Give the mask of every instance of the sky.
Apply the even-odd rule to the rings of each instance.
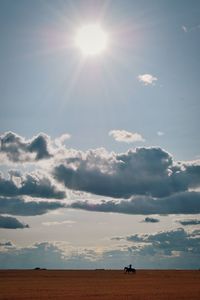
[[[200,148],[199,130],[200,92],[199,78],[200,60],[200,2],[196,0],[100,0],[61,0],[55,1],[0,0],[0,148],[0,268],[28,268],[41,267],[48,268],[89,269],[104,268],[121,269],[130,263],[137,268],[169,268],[192,269],[199,268],[200,250]],[[96,55],[85,54],[77,44],[77,36],[81,29],[96,24],[101,28],[107,39],[106,47]],[[95,43],[98,44],[98,31],[95,35]]]

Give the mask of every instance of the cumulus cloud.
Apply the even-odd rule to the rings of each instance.
[[[6,216],[1,216],[0,214],[0,228],[11,229],[18,229],[29,228],[29,225],[27,224],[25,224],[16,219],[17,218]],[[7,247],[8,245],[8,244],[6,245]],[[3,245],[5,246],[5,244]]]
[[[66,196],[64,191],[59,191],[55,184],[52,183],[52,180],[40,172],[36,172],[28,173],[23,176],[17,171],[15,170],[13,171],[11,170],[9,171],[10,177],[9,179],[4,178],[0,173],[0,196],[8,196],[6,197],[25,195],[34,197],[47,198],[63,199]],[[13,177],[17,177],[18,178],[17,185],[15,182]]]
[[[159,219],[150,217],[146,217],[143,222],[150,223],[158,223],[159,221]]]
[[[26,139],[23,137],[13,132],[6,132],[0,136],[0,161],[3,163],[7,162],[18,163],[34,163],[52,158],[61,151],[64,147],[64,142],[71,137],[68,133],[64,134],[54,140],[50,138],[47,134],[41,133],[35,136],[30,139]]]
[[[38,201],[40,202],[34,201],[26,201],[22,199],[18,198],[8,198],[0,197],[0,213],[2,214],[6,214],[24,216],[30,216],[41,215],[46,213],[49,211],[54,210],[65,207],[65,204],[57,201],[50,201],[52,202],[46,201]]]
[[[12,132],[6,132],[0,136],[0,145],[1,155],[4,154],[7,159],[13,162],[27,162],[50,158],[51,156],[50,149],[50,138],[45,134],[41,133],[29,140],[27,140],[24,138]]]
[[[180,220],[176,221],[178,222],[182,225],[184,226],[193,225],[199,225],[200,224],[200,220],[194,219],[189,219],[187,220]]]
[[[108,201],[105,203],[95,204],[93,209],[126,213],[140,213],[144,214],[169,213],[197,213],[199,210],[199,198],[198,189],[200,186],[200,161],[186,162],[176,162],[168,152],[158,147],[143,147],[130,150],[124,153],[107,152],[104,148],[85,151],[80,151],[72,149],[66,149],[64,145],[54,151],[50,138],[44,135],[39,135],[30,140],[27,140],[13,133],[7,133],[1,136],[1,157],[2,152],[12,161],[17,162],[22,164],[26,161],[34,160],[36,170],[22,175],[16,170],[10,170],[10,178],[0,177],[0,196],[15,201],[16,197],[27,196],[34,198],[36,197],[50,199],[61,199],[65,198],[65,193],[60,187],[63,183],[65,187],[74,191],[80,191],[107,197],[129,199],[129,201]],[[82,203],[77,202],[72,205],[91,210],[90,203],[82,201]],[[50,160],[40,164],[40,171],[37,170],[38,165],[37,161],[44,158],[51,158]],[[61,137],[61,145],[66,136]]]
[[[150,74],[142,74],[144,75],[139,75],[138,78],[138,80],[144,84],[145,85],[154,85],[155,83],[158,79],[158,78]]]
[[[64,162],[54,167],[53,174],[54,178],[60,182],[64,183],[66,187],[75,190],[79,190],[105,196],[109,196],[119,198],[128,198],[134,195],[140,195],[156,197],[166,197],[176,193],[187,191],[200,185],[200,166],[199,162],[195,163],[175,163],[171,155],[160,148],[143,148],[134,149],[122,154],[108,153],[104,150],[92,150],[85,153],[80,152],[72,157],[66,158]]]
[[[94,204],[96,203],[90,203],[87,201],[78,201],[71,204],[70,207],[76,209],[81,209],[90,211],[107,212],[117,213],[132,214],[139,214],[143,215],[156,214],[196,214],[200,213],[200,193],[196,192],[183,192],[167,197],[156,199],[149,197],[135,197],[131,200],[127,200],[115,201],[116,200],[108,201],[103,201],[100,203]]]
[[[71,253],[67,256],[60,243],[54,242],[44,242],[40,243],[36,243],[29,247],[10,249],[6,251],[0,251],[0,267],[3,269],[15,268],[32,269],[36,266],[44,267],[50,269],[79,269],[94,268],[96,262],[92,261],[89,256],[93,252],[89,249],[85,249],[82,251],[77,253],[77,251]],[[94,250],[93,255],[94,257]]]
[[[71,137],[71,135],[69,134],[64,134],[62,135],[58,138],[55,139],[55,143],[58,147],[62,147],[66,140],[70,139]]]
[[[42,138],[43,142],[41,144],[46,146],[35,148],[35,145],[39,145],[40,135],[29,141],[12,133],[8,133],[1,136],[1,150],[11,156],[11,160],[20,161],[21,153],[28,152],[27,148],[32,151],[37,153],[38,159],[53,155],[49,168],[52,168],[52,174],[57,181],[65,184],[66,187],[75,190],[83,191],[101,195],[122,198],[128,198],[134,195],[140,195],[156,197],[163,197],[197,188],[200,186],[200,161],[188,163],[186,162],[179,163],[175,162],[170,154],[161,148],[151,147],[147,148],[143,147],[129,150],[128,152],[120,154],[114,153],[110,153],[103,149],[89,150],[85,152],[62,148],[61,152],[50,153],[48,149],[48,138]],[[21,186],[17,186],[11,177],[9,180],[1,177],[0,186],[2,191],[0,195],[9,196],[24,195],[28,195],[36,197],[61,198],[65,196],[63,191],[58,191],[50,179],[50,174],[48,178],[40,176],[35,172],[25,176],[21,182]],[[20,176],[13,173],[12,176]]]
[[[153,234],[138,234],[126,237],[126,240],[135,243],[137,248],[137,243],[143,244],[143,247],[139,247],[140,254],[150,253],[153,255],[160,253],[165,254],[163,255],[173,256],[175,252],[183,252],[187,253],[200,254],[200,236],[194,232],[190,233],[181,228],[170,231],[164,231]]]
[[[129,143],[136,142],[143,142],[145,141],[143,137],[140,134],[126,131],[124,130],[113,130],[109,132],[109,135],[113,137],[116,141],[121,142]]]

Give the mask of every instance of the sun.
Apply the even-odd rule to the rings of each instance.
[[[99,24],[89,24],[81,27],[77,32],[75,39],[75,43],[77,47],[81,50],[82,54],[89,56],[98,55],[102,53],[106,50],[108,43],[108,36],[106,33]]]

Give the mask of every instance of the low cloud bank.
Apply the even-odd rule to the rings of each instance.
[[[196,265],[200,258],[200,237],[199,232],[194,231],[189,233],[180,228],[175,230],[169,231],[158,232],[154,234],[139,234],[119,238],[125,240],[122,248],[102,249],[101,253],[98,252],[98,247],[93,249],[85,247],[81,249],[77,252],[75,249],[69,252],[65,251],[71,246],[62,242],[47,242],[37,243],[29,247],[23,248],[11,247],[7,247],[7,251],[0,251],[0,268],[34,268],[37,266],[48,268],[63,269],[93,269],[97,268],[116,269],[120,269],[132,262],[136,268],[167,269],[171,268],[196,269],[200,266]]]

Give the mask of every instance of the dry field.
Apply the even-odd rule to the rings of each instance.
[[[196,299],[200,300],[200,271],[157,271],[145,270],[137,271],[136,274],[125,274],[121,271],[86,270],[80,271],[50,270],[2,270],[0,273],[0,299],[35,299],[33,300],[42,299],[71,299],[75,300],[80,299],[105,299],[128,300],[135,299],[139,300],[144,299],[151,300],[155,299],[164,300],[185,299],[189,300]]]

